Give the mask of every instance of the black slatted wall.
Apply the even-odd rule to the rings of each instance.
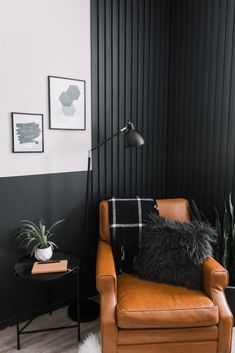
[[[213,213],[213,206],[223,207],[223,200],[232,191],[235,198],[235,156],[234,152],[235,134],[235,35],[234,0],[173,0],[171,6],[171,35],[169,75],[168,121],[167,156],[167,196],[174,196],[182,195],[189,198],[195,198],[202,209],[209,214]]]
[[[92,78],[93,144],[98,143],[131,120],[142,131],[147,143],[144,148],[136,151],[124,151],[123,136],[94,153],[93,165],[94,177],[94,195],[96,200],[114,195],[119,196],[150,195],[161,197],[171,197],[182,196],[190,199],[194,198],[203,210],[212,216],[214,204],[221,209],[225,198],[232,192],[235,200],[235,155],[234,151],[235,131],[235,35],[234,0],[92,0]]]
[[[128,120],[132,121],[138,129],[142,132],[146,142],[145,147],[134,150],[125,150],[123,135],[93,153],[93,193],[95,201],[115,195],[120,197],[137,196],[151,196],[156,195],[161,198],[165,193],[165,179],[167,112],[169,41],[169,30],[170,0],[91,0],[92,30],[92,105],[93,145],[98,143],[124,126]]]

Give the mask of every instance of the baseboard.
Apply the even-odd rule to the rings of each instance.
[[[28,320],[34,316],[36,316],[40,310],[40,315],[42,315],[48,312],[48,307],[44,308],[46,309],[41,309],[39,308],[28,311],[21,314],[20,322],[23,322]],[[55,310],[63,307],[68,305],[74,300],[75,296],[69,296],[71,297],[64,298],[60,300],[53,302],[52,307],[53,310]],[[16,324],[16,317],[14,316],[11,317],[5,320],[0,321],[0,330],[4,329],[7,327],[12,326]]]

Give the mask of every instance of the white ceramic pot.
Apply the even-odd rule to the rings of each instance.
[[[40,249],[35,250],[35,254],[34,252],[35,258],[39,261],[45,261],[49,260],[52,256],[53,252],[51,246],[50,246],[47,248]]]

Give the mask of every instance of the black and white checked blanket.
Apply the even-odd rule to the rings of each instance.
[[[138,255],[141,239],[142,230],[148,215],[153,212],[159,213],[155,199],[145,198],[114,198],[114,197],[109,200],[109,219],[111,242],[117,273],[131,273],[133,269],[133,261],[135,256]]]

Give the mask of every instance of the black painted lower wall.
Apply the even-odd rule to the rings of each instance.
[[[0,278],[1,282],[0,287],[0,327],[12,323],[15,316],[15,291],[14,264],[15,260],[25,254],[25,251],[19,249],[15,237],[15,233],[19,225],[19,221],[23,219],[36,220],[41,217],[49,224],[51,224],[60,219],[65,217],[65,222],[58,226],[54,240],[61,250],[70,251],[79,256],[82,254],[82,242],[85,198],[86,172],[75,172],[71,173],[66,173],[16,177],[0,178]],[[47,287],[43,284],[38,284],[22,281],[22,311],[26,313],[33,311],[38,308],[47,303]],[[53,290],[53,299],[57,306],[66,303],[67,299],[75,294],[75,279],[70,278],[55,283]],[[94,294],[94,276],[96,245],[96,234],[93,232],[90,236],[88,254],[89,262],[86,270],[87,276],[87,293]]]

